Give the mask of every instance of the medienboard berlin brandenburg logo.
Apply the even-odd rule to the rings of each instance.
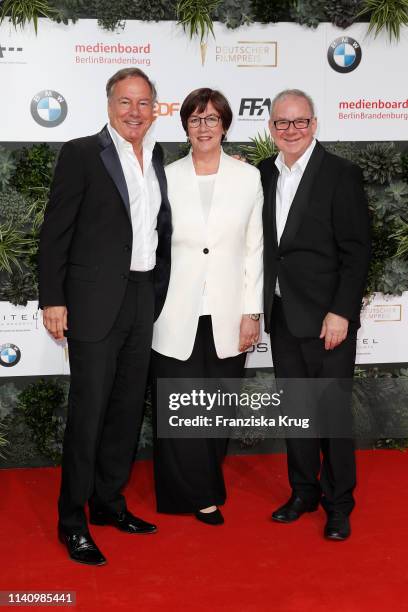
[[[345,35],[334,40],[330,45],[327,53],[328,61],[332,69],[340,73],[348,73],[356,69],[360,63],[362,56],[361,48],[358,42],[352,38]]]
[[[34,120],[41,126],[49,128],[55,127],[61,124],[66,118],[68,110],[67,104],[65,98],[59,93],[53,90],[44,90],[39,92],[32,98],[31,105],[31,113]]]

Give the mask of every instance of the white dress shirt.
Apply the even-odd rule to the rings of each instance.
[[[282,152],[279,153],[275,161],[275,164],[279,172],[279,176],[276,189],[276,217],[277,239],[279,245],[285,227],[292,203],[295,196],[304,172],[308,163],[317,141],[314,138],[312,142],[300,158],[290,168],[285,164]],[[276,282],[275,294],[281,296],[278,279]]]
[[[156,250],[158,242],[157,227],[157,217],[161,202],[161,194],[159,185],[152,162],[152,155],[155,144],[154,140],[148,130],[143,140],[143,172],[134,152],[132,144],[123,138],[109,123],[108,129],[118,153],[128,189],[133,237],[130,271],[148,271],[154,269],[156,262]]]
[[[217,174],[213,174],[209,175],[196,175],[199,187],[202,210],[205,224],[207,231],[208,224],[208,220],[210,212],[214,189],[215,181]],[[203,288],[201,310],[201,315],[209,315],[211,314],[208,302],[206,288],[207,282],[208,265]],[[206,243],[209,241],[206,238]]]

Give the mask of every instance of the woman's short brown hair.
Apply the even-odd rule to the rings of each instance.
[[[229,129],[232,121],[233,115],[231,108],[228,101],[222,93],[216,90],[209,88],[200,88],[191,92],[185,99],[182,104],[180,111],[180,115],[183,127],[186,133],[188,133],[187,122],[189,117],[196,111],[201,114],[205,109],[208,103],[211,102],[215,109],[220,115],[222,126],[225,132]]]

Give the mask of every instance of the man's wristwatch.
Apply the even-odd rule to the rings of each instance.
[[[260,314],[258,313],[256,314],[248,314],[247,316],[251,319],[255,321],[258,321],[260,318]]]

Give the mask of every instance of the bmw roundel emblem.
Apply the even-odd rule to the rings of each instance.
[[[4,367],[12,367],[16,365],[20,360],[21,356],[21,352],[19,348],[15,345],[10,343],[0,345],[0,365]]]
[[[31,113],[34,120],[40,125],[44,127],[55,127],[61,124],[66,118],[68,110],[67,104],[65,98],[57,92],[52,90],[43,90],[36,94],[31,101]]]
[[[330,44],[327,55],[330,66],[336,71],[340,73],[347,73],[356,69],[360,63],[362,57],[362,53],[360,45],[354,38],[343,36],[336,39]]]

